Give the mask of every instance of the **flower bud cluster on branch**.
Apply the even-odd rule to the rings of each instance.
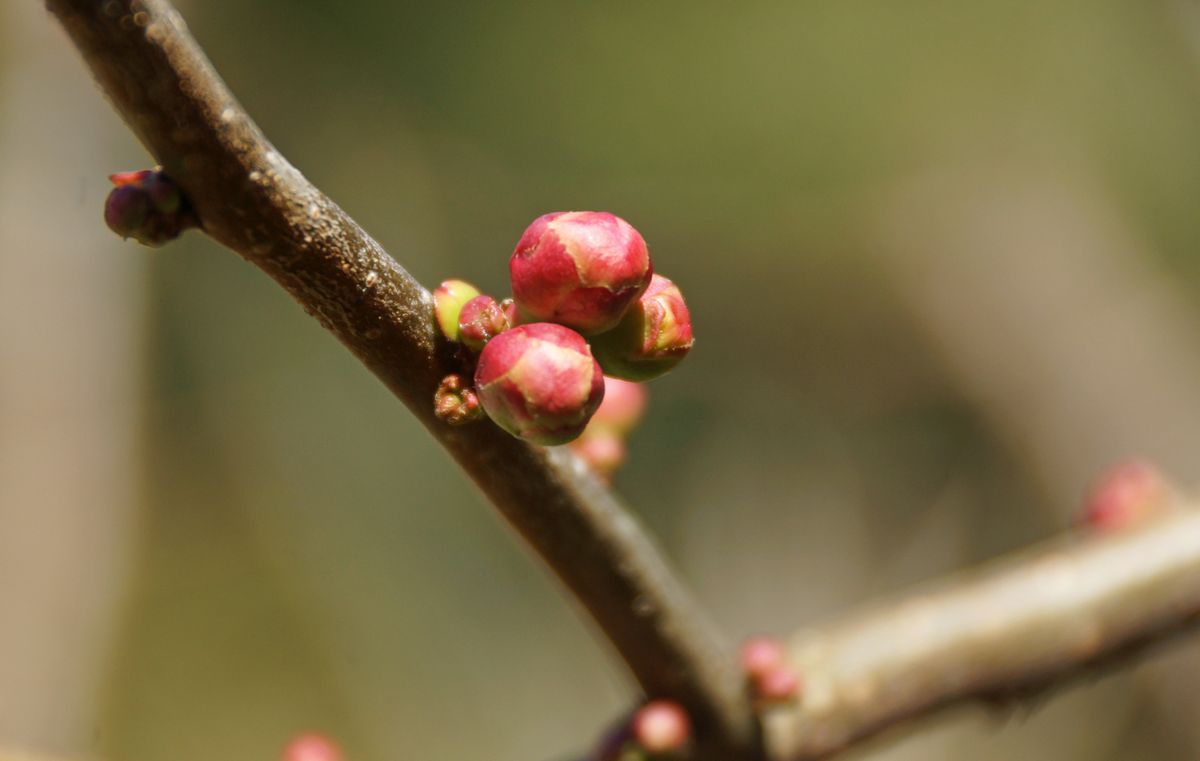
[[[644,411],[645,393],[633,385],[666,374],[687,355],[694,343],[690,314],[678,286],[654,272],[645,239],[626,221],[608,212],[551,212],[536,219],[521,236],[509,262],[513,298],[499,301],[461,280],[446,280],[434,293],[434,317],[445,339],[458,344],[462,373],[455,373],[452,390],[445,381],[435,397],[435,412],[446,422],[457,425],[473,420],[451,394],[475,393],[482,411],[508,433],[539,445],[575,444],[571,448],[603,478],[608,478],[625,457],[624,439]],[[607,394],[616,397],[606,414],[589,426]],[[459,377],[473,377],[473,389],[463,389]]]

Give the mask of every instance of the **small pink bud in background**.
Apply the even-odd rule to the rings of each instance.
[[[646,381],[665,374],[686,356],[694,344],[691,316],[681,293],[674,283],[665,277],[655,274],[649,287],[613,330],[595,337],[592,342],[594,351],[606,374],[629,381]]]
[[[780,665],[770,670],[753,680],[756,697],[765,702],[772,703],[786,702],[796,698],[800,689],[800,679],[794,670],[788,665]]]
[[[443,335],[450,341],[458,341],[459,319],[462,308],[466,303],[480,295],[479,290],[472,285],[464,281],[456,279],[450,279],[442,282],[433,292],[435,319]]]
[[[628,434],[642,418],[647,405],[647,392],[644,385],[611,377],[605,377],[605,398],[591,420],[588,431],[603,429],[622,435]]]
[[[743,671],[753,680],[761,677],[784,664],[785,660],[784,648],[778,639],[768,636],[762,635],[749,638],[742,645],[740,649],[740,660]]]
[[[532,319],[562,324],[589,336],[611,329],[649,284],[652,270],[650,257],[643,237],[624,220],[609,212],[552,212],[538,218],[524,232],[510,259],[510,273],[515,301],[521,312]]]
[[[434,395],[434,409],[436,417],[451,425],[461,425],[483,418],[483,410],[476,392],[462,375],[451,374],[444,377]]]
[[[146,246],[160,246],[179,236],[187,228],[196,226],[197,222],[177,185],[158,170],[140,170],[109,175],[114,187],[106,199],[104,213],[105,223],[116,233],[124,238],[133,238]]]
[[[1111,467],[1105,471],[1093,482],[1084,500],[1083,520],[1086,525],[1100,531],[1112,531],[1124,529],[1140,523],[1152,516],[1162,512],[1170,498],[1171,489],[1166,479],[1155,466],[1140,460],[1130,460]]]
[[[499,426],[515,436],[543,445],[563,444],[579,437],[604,396],[604,378],[585,340],[577,332],[559,325],[547,323],[533,323],[513,328],[500,334],[487,343],[479,357],[475,375],[475,385],[485,411]]]
[[[619,434],[606,429],[593,431],[590,423],[583,435],[570,443],[571,451],[587,463],[594,472],[607,481],[623,462],[626,455],[626,448],[623,437]],[[607,388],[609,381],[606,380],[605,398],[608,393]]]
[[[632,731],[634,740],[648,753],[654,755],[675,753],[683,750],[690,740],[691,732],[691,723],[684,709],[677,702],[666,700],[655,700],[641,707],[635,714],[632,720]]]
[[[282,761],[344,761],[344,757],[339,747],[326,736],[316,733],[305,733],[295,737],[285,746],[282,756]]]
[[[480,352],[490,339],[510,328],[510,323],[501,306],[490,296],[480,295],[465,303],[460,312],[458,322],[458,332],[459,340],[472,351]]]

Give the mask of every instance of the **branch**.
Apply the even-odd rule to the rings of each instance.
[[[451,370],[445,362],[447,347],[436,337],[429,294],[348,216],[290,165],[271,145],[231,95],[189,33],[179,13],[165,0],[47,0],[47,6],[68,32],[117,110],[191,201],[205,232],[268,273],[393,391],[440,442],[591,613],[648,694],[677,699],[695,716],[703,747],[735,758],[754,755],[755,725],[728,652],[635,518],[569,455],[528,445],[485,423],[454,429],[433,418],[431,401],[439,379]]]
[[[770,758],[796,761],[826,758],[893,726],[955,704],[974,701],[1002,705],[1111,668],[1152,646],[1194,626],[1200,619],[1200,508],[1193,503],[1186,512],[1170,515],[1126,534],[1084,540],[1074,537],[1002,559],[962,578],[930,587],[823,628],[795,635],[789,646],[790,658],[806,683],[801,701],[793,708],[769,712],[763,721]]]

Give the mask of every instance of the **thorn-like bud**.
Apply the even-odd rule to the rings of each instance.
[[[109,175],[114,187],[105,201],[104,217],[106,224],[116,233],[124,238],[133,238],[147,246],[160,246],[179,236],[183,230],[196,225],[196,220],[178,186],[159,170],[140,170]]]
[[[666,755],[682,752],[691,739],[691,722],[685,710],[677,702],[666,700],[655,700],[641,707],[635,714],[631,722],[633,738],[650,755]]]
[[[665,374],[687,355],[694,343],[690,313],[678,287],[665,277],[655,274],[648,288],[613,330],[593,338],[592,347],[606,374],[630,381],[646,381]]]
[[[464,281],[456,279],[444,280],[433,292],[435,319],[443,335],[450,341],[459,341],[459,319],[462,308],[466,303],[480,295],[480,291],[472,285]]]
[[[533,323],[513,328],[500,334],[487,343],[479,357],[475,375],[475,385],[485,411],[499,426],[515,436],[543,445],[563,444],[579,437],[604,396],[604,379],[586,341],[576,332],[559,324]]]
[[[522,314],[533,320],[559,323],[587,335],[604,332],[615,326],[627,310],[649,285],[652,269],[650,257],[643,237],[624,220],[609,212],[552,212],[538,218],[525,231],[511,256],[509,265],[514,298]]]
[[[607,429],[593,431],[590,423],[584,433],[569,445],[572,452],[586,462],[593,471],[607,481],[624,461],[626,456],[626,447],[623,437],[619,434]],[[606,399],[608,385],[612,381],[606,380]]]
[[[1100,531],[1114,531],[1132,527],[1163,511],[1171,498],[1171,487],[1167,480],[1155,466],[1140,460],[1130,460],[1110,467],[1093,482],[1085,498],[1082,518],[1087,526]]]
[[[483,418],[483,410],[476,392],[465,377],[458,374],[448,374],[440,383],[434,398],[434,414],[441,420],[451,425],[462,425]]]
[[[282,761],[344,761],[344,757],[340,748],[330,738],[318,733],[305,733],[295,737],[285,746],[282,756]]]
[[[458,332],[459,340],[472,351],[479,352],[492,338],[510,328],[510,322],[501,305],[490,296],[479,295],[464,304],[460,312],[458,322]]]

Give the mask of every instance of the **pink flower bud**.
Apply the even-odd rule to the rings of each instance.
[[[479,295],[464,304],[459,316],[458,327],[459,340],[472,351],[480,352],[489,340],[510,327],[509,320],[502,308],[491,296]]]
[[[786,702],[796,698],[801,686],[799,677],[789,665],[778,665],[760,676],[753,680],[756,696],[762,701],[770,703]]]
[[[750,638],[743,643],[740,649],[740,658],[742,669],[750,678],[756,679],[783,665],[785,657],[784,648],[777,638],[763,635]]]
[[[666,373],[682,360],[692,348],[694,341],[690,313],[679,290],[672,281],[655,273],[648,289],[631,308],[615,329],[593,338],[593,349],[606,374],[629,381],[646,381]]]
[[[159,246],[177,237],[184,230],[197,224],[196,220],[177,185],[158,170],[140,170],[109,175],[114,187],[105,202],[104,216],[106,224],[115,232],[125,238],[131,237],[148,246]]]
[[[1169,500],[1171,489],[1166,479],[1155,466],[1140,460],[1130,460],[1111,467],[1100,475],[1092,485],[1084,501],[1083,520],[1088,526],[1101,531],[1114,531],[1131,527],[1162,511]]]
[[[510,298],[506,298],[499,302],[500,309],[508,320],[509,327],[514,327],[519,324],[519,311],[516,306],[514,299]]]
[[[462,308],[466,303],[480,295],[480,291],[472,285],[462,280],[452,279],[443,281],[433,292],[435,319],[443,335],[450,341],[459,341],[459,319]]]
[[[510,273],[515,301],[523,314],[533,319],[563,324],[588,335],[602,332],[615,326],[630,306],[648,286],[652,270],[648,251],[642,236],[625,221],[608,212],[555,212],[539,217],[526,229],[510,259]]]
[[[605,377],[605,396],[589,425],[588,433],[602,429],[622,436],[628,434],[636,425],[644,414],[647,403],[647,393],[645,387],[640,384],[611,377]]]
[[[326,736],[316,733],[305,733],[295,737],[285,746],[282,756],[282,761],[344,761],[344,757],[339,747]]]
[[[691,732],[691,725],[688,715],[677,702],[666,700],[655,700],[645,705],[636,712],[632,721],[632,729],[634,740],[648,753],[654,755],[675,753],[683,750],[690,740]]]
[[[435,394],[434,401],[435,416],[451,425],[460,425],[480,419],[484,414],[476,392],[462,375],[451,374],[443,378]]]
[[[571,451],[587,463],[596,474],[607,480],[625,460],[626,446],[621,435],[606,429],[592,430],[595,421],[593,417],[593,421],[579,438],[570,443]],[[605,380],[605,399],[608,394],[608,385],[611,381]]]
[[[543,445],[563,444],[579,437],[604,396],[604,378],[585,340],[577,332],[559,325],[547,323],[531,323],[505,331],[488,342],[479,357],[475,375],[475,384],[485,411],[498,425],[515,436]]]

